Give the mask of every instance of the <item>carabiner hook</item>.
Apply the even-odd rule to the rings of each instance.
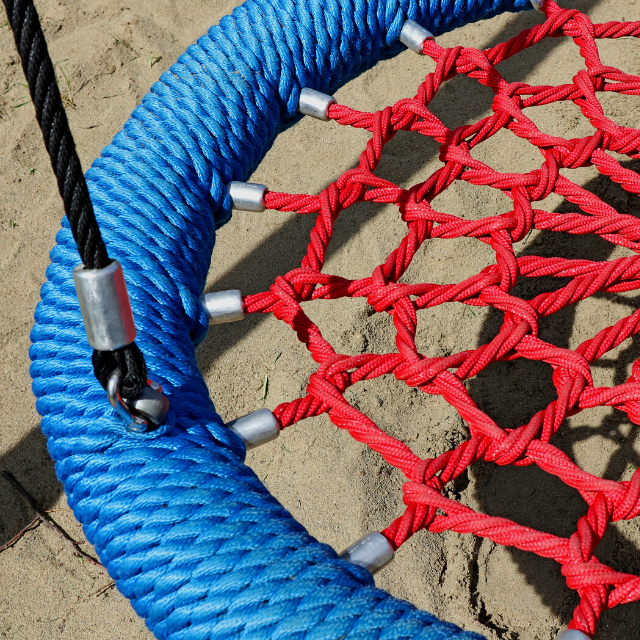
[[[120,388],[122,380],[122,373],[118,367],[112,373],[109,379],[107,389],[108,400],[126,424],[128,430],[137,433],[141,433],[155,428],[163,423],[166,418],[169,408],[169,401],[162,392],[162,387],[157,383],[149,380],[139,396],[131,400],[123,400],[120,393]]]
[[[120,388],[122,380],[122,374],[120,369],[116,368],[109,377],[107,388],[107,395],[110,403],[119,415],[124,421],[128,430],[135,433],[142,433],[148,430],[149,425],[146,419],[134,414],[124,402],[120,393]]]

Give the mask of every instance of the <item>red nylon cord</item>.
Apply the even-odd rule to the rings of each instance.
[[[552,345],[537,337],[539,319],[602,291],[612,293],[640,289],[640,255],[601,262],[532,256],[515,257],[513,246],[533,229],[596,235],[640,254],[640,219],[619,212],[561,174],[558,170],[592,165],[630,193],[640,194],[640,176],[619,164],[609,151],[640,159],[640,130],[621,127],[605,116],[596,93],[607,91],[640,96],[640,78],[601,64],[595,39],[640,36],[640,22],[594,24],[580,11],[562,9],[552,0],[543,4],[546,22],[486,51],[460,47],[445,49],[432,40],[426,40],[423,52],[435,61],[437,70],[427,75],[416,96],[374,113],[360,112],[338,104],[330,106],[329,117],[341,125],[367,129],[372,135],[356,168],[345,172],[318,196],[269,192],[265,198],[268,209],[318,214],[301,267],[277,278],[269,291],[245,297],[246,313],[271,312],[291,326],[319,366],[310,378],[306,397],[279,405],[274,412],[283,429],[305,418],[327,413],[332,422],[375,451],[407,477],[403,499],[407,510],[383,532],[395,548],[419,530],[470,533],[557,560],[569,586],[581,596],[570,626],[592,636],[602,611],[619,604],[640,600],[640,577],[611,570],[593,555],[609,523],[640,516],[640,469],[626,482],[604,480],[582,470],[549,441],[569,415],[597,406],[614,406],[640,425],[640,363],[636,362],[628,382],[611,388],[594,388],[589,365],[640,330],[640,310],[605,329],[573,351]],[[535,464],[579,491],[589,508],[568,540],[526,527],[504,518],[486,516],[443,496],[442,489],[479,459],[518,466]],[[355,383],[388,374],[448,401],[469,426],[470,439],[436,458],[422,460],[404,444],[386,433],[344,399],[344,391]],[[351,280],[321,272],[334,224],[341,211],[362,200],[396,204],[409,231],[399,246],[367,279]],[[518,429],[502,429],[474,403],[463,383],[495,362],[522,358],[551,364],[557,399]],[[303,301],[363,296],[377,312],[386,312],[393,317],[398,353],[350,356],[336,353],[301,307]],[[493,307],[505,313],[501,331],[488,345],[449,356],[430,358],[419,353],[416,346],[417,311],[447,302]],[[398,283],[425,239],[475,237],[495,251],[496,263],[458,284]],[[537,86],[507,82],[493,66],[549,37],[572,37],[586,65],[567,86]],[[439,141],[442,166],[426,181],[406,190],[375,175],[384,147],[399,130],[414,131]],[[461,73],[494,90],[493,115],[450,131],[427,107],[443,83]],[[512,211],[470,221],[432,209],[431,202],[455,180],[497,188],[513,201]],[[544,160],[538,170],[523,174],[498,172],[470,155],[473,148],[505,128],[538,148]],[[569,140],[545,134],[522,112],[524,108],[570,100],[578,106],[595,130],[591,136]],[[510,294],[519,277],[571,277],[568,285],[526,301]],[[578,206],[583,213],[550,213],[531,206],[553,192]]]

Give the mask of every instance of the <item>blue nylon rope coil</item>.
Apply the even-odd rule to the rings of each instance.
[[[271,495],[244,462],[244,446],[218,417],[196,363],[194,347],[205,335],[208,321],[198,299],[204,286],[217,228],[230,219],[230,201],[225,186],[230,180],[247,180],[279,133],[298,119],[296,111],[300,89],[306,86],[330,93],[380,60],[403,50],[397,39],[405,19],[416,20],[436,35],[480,18],[531,7],[528,0],[249,0],[197,41],[160,79],[87,173],[90,193],[109,253],[123,264],[142,349],[152,377],[163,385],[172,405],[166,424],[152,434],[135,435],[126,431],[91,372],[91,350],[86,340],[70,272],[80,262],[66,218],[58,235],[37,311],[31,349],[33,386],[49,449],[75,515],[118,587],[157,638],[174,640],[233,639],[323,640],[342,638],[372,640],[479,638],[376,589],[369,572],[338,559],[333,549],[313,539]]]

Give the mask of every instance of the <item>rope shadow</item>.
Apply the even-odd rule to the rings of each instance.
[[[509,518],[521,524],[564,537],[574,534],[578,519],[587,512],[586,504],[579,493],[534,465],[522,468],[480,462],[472,470],[475,482],[474,495],[483,513]],[[468,390],[478,405],[502,427],[514,428],[527,422],[533,414],[544,408],[557,397],[551,378],[551,367],[541,362],[518,360],[493,364],[468,383]],[[607,479],[619,480],[629,465],[638,466],[638,454],[633,443],[640,438],[640,427],[631,423],[623,412],[615,410],[596,425],[591,425],[594,413],[584,412],[584,425],[562,428],[552,442],[574,460],[585,450],[579,446],[586,441],[608,440],[616,446],[602,475]],[[567,624],[578,601],[576,593],[567,587],[554,561],[510,548],[510,554],[547,609]],[[581,258],[600,261],[609,259],[615,246],[596,236],[573,236],[563,233],[543,232],[518,255],[538,255],[548,257]],[[629,538],[619,529],[610,527],[597,552],[598,558],[619,571],[640,574],[640,543]],[[600,626],[596,639],[605,638],[619,637],[640,640],[640,603],[634,603],[614,610]],[[562,348],[569,348],[576,321],[576,309],[574,305],[540,321],[540,335],[542,339]],[[627,193],[604,176],[598,176],[586,184],[585,188],[622,212],[640,216],[640,199]],[[613,382],[617,385],[626,381],[631,364],[640,356],[640,337],[636,336],[621,347],[616,355],[605,359],[603,365],[613,371]],[[541,292],[557,289],[570,280],[557,278],[522,278],[513,290],[513,294],[528,300]],[[502,313],[492,308],[479,334],[478,344],[485,344],[495,336],[502,321]],[[604,301],[614,299],[627,307],[630,315],[638,306],[640,295],[633,298],[602,294],[596,297]],[[486,613],[486,626],[495,630],[501,628],[498,612]],[[555,212],[578,211],[573,205],[564,202]],[[639,172],[640,162],[623,163],[628,168]],[[479,610],[483,599],[478,594]],[[599,461],[604,453],[598,448]]]
[[[43,510],[49,509],[58,501],[64,489],[56,476],[53,462],[47,450],[45,437],[38,424],[33,426],[17,444],[0,456],[0,471],[8,471],[16,477]],[[24,500],[0,474],[0,546],[10,540],[33,519],[34,514]]]

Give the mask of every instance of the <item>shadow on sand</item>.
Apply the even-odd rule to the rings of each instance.
[[[523,524],[564,536],[572,534],[577,520],[585,511],[584,503],[577,493],[535,467],[520,469],[478,464],[474,469],[478,498],[485,513],[505,516]],[[540,363],[520,362],[492,364],[487,373],[470,382],[470,391],[480,406],[502,426],[518,426],[555,397],[548,367]],[[313,220],[304,215],[291,219],[269,237],[250,255],[220,277],[210,289],[217,290],[242,287],[243,281],[250,277],[252,290],[266,290],[277,276],[299,265],[299,257],[292,256],[292,246],[304,252]],[[45,439],[36,424],[19,443],[0,458],[0,470],[10,470],[45,510],[54,504],[62,491],[46,449]],[[623,414],[614,413],[597,426],[586,425],[563,430],[554,442],[570,455],[580,442],[596,435],[615,441],[619,447],[609,461],[605,476],[617,480],[628,463],[637,464],[637,456],[621,429],[627,417]],[[566,588],[554,562],[511,550],[520,569],[537,591],[548,608],[567,622],[576,602],[574,594]],[[543,235],[526,250],[537,254],[605,260],[610,255],[611,245],[595,237],[580,237],[551,233]],[[458,123],[475,121],[485,109],[487,90],[472,81],[452,82],[446,99],[454,106],[450,114]],[[208,338],[199,356],[199,364],[205,375],[223,353],[249,334],[264,320],[257,315],[224,328],[223,339]],[[9,539],[32,519],[29,509],[0,477],[0,544]],[[619,570],[640,573],[640,550],[618,531],[611,531],[601,546],[604,558]],[[600,639],[640,640],[640,604],[618,608],[604,619],[608,629]],[[362,227],[375,221],[382,208],[364,203],[353,210],[348,226],[338,223],[328,253],[338,252]],[[502,68],[511,81],[522,80],[543,63],[560,40],[548,39],[519,58],[516,64],[505,63]],[[575,311],[570,308],[560,312],[542,327],[542,337],[559,346],[566,347],[573,328]],[[421,156],[425,164],[437,154],[437,146],[418,135],[399,135],[388,146],[402,145],[402,155]],[[540,18],[533,11],[515,15],[489,45],[496,44],[539,22]],[[614,372],[616,384],[624,381],[627,367],[640,353],[640,340],[632,342],[615,361],[608,361]],[[515,640],[515,636],[496,623],[475,592],[477,614],[481,622],[507,640]],[[620,194],[601,178],[586,186],[619,207],[626,194]],[[397,183],[408,179],[406,165],[392,161],[380,166],[379,175]],[[481,331],[479,344],[489,341],[499,328],[501,313],[490,314]],[[522,280],[515,293],[527,299],[533,296],[550,282]],[[583,0],[563,4],[586,11],[599,4],[600,0]],[[476,586],[478,582],[478,564],[470,569]],[[627,199],[626,205],[632,214],[639,208]],[[629,299],[630,313],[639,301]]]

